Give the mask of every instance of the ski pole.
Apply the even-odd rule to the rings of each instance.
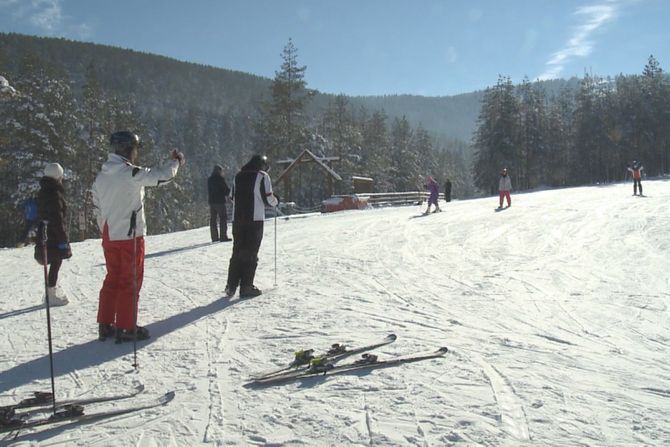
[[[43,257],[43,266],[44,272],[46,307],[48,340],[49,356],[51,382],[52,396],[53,414],[56,415],[56,402],[55,385],[53,359],[52,336],[50,316],[50,305],[48,293],[48,276],[47,267],[48,263],[47,240],[47,231],[48,221],[44,220],[42,229]]]
[[[137,360],[137,315],[138,311],[137,306],[137,298],[138,293],[137,288],[137,252],[136,229],[136,211],[133,211],[131,217],[131,223],[133,243],[133,264],[132,268],[133,274],[132,282],[133,288],[133,339],[134,361],[132,366],[137,370],[139,366]]]
[[[275,206],[274,213],[274,286],[277,286],[277,216],[278,210],[277,206]]]

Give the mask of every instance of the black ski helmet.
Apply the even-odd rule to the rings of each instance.
[[[250,160],[248,164],[249,167],[254,170],[264,170],[264,171],[268,169],[268,161],[267,156],[259,154],[255,154]]]
[[[110,136],[110,144],[115,153],[124,156],[128,158],[133,148],[141,148],[143,145],[139,136],[129,131],[117,131]]]

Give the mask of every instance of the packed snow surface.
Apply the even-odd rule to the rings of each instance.
[[[89,424],[24,431],[14,442],[23,444],[101,446],[296,445],[488,445],[605,446],[670,445],[670,179],[644,181],[645,197],[634,197],[630,183],[513,194],[512,207],[496,213],[497,197],[440,204],[444,212],[423,217],[419,206],[353,211],[266,221],[256,282],[265,294],[250,300],[223,298],[231,243],[209,243],[209,228],[148,237],[145,281],[141,295],[139,323],[148,327],[152,339],[138,343],[138,370],[133,370],[133,343],[97,342],[97,297],[106,269],[99,239],[72,244],[74,256],[61,269],[60,282],[71,303],[51,310],[57,396],[72,398],[128,391],[139,382],[147,387],[136,403],[174,389],[177,397],[167,406]],[[43,270],[32,258],[32,247],[0,250],[2,270],[0,300],[0,406],[28,396],[34,390],[50,391],[46,314],[41,302],[44,289]],[[451,353],[440,359],[342,375],[314,377],[272,387],[248,386],[251,376],[289,363],[297,349],[326,350],[333,342],[354,346],[376,342],[392,332],[398,341],[376,351],[380,358],[427,352],[446,345]],[[127,401],[90,406],[89,411],[131,404]]]

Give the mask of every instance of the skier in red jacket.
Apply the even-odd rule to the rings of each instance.
[[[641,196],[643,195],[641,181],[641,173],[644,169],[640,162],[634,159],[632,166],[631,168],[630,164],[627,168],[631,174],[633,179],[634,189],[634,195],[637,195],[638,185],[639,187],[639,195]]]

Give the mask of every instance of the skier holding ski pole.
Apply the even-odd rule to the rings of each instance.
[[[59,273],[63,260],[70,258],[72,254],[66,229],[67,211],[63,181],[64,170],[59,163],[48,163],[44,169],[44,175],[40,180],[40,190],[37,196],[37,208],[40,221],[38,225],[38,234],[43,233],[42,222],[49,221],[47,238],[42,238],[49,241],[44,243],[38,239],[35,248],[34,256],[36,261],[41,264],[49,265],[48,280],[45,296],[51,306],[62,306],[67,304],[68,300],[65,294],[57,284]],[[47,254],[46,259],[43,255],[44,248]]]
[[[143,280],[146,225],[143,203],[145,186],[158,186],[170,182],[176,175],[180,166],[185,162],[184,154],[174,149],[169,153],[169,160],[157,167],[151,168],[137,166],[139,151],[143,146],[139,136],[129,131],[119,131],[111,135],[110,140],[111,151],[97,176],[92,189],[97,220],[102,236],[102,244],[106,263],[107,273],[100,291],[98,313],[97,317],[100,341],[115,335],[117,342],[131,341],[147,339],[150,335],[147,329],[137,325],[137,305]],[[135,215],[135,229],[128,230],[133,215]]]
[[[238,285],[240,289],[240,298],[249,298],[261,295],[262,291],[254,285],[254,281],[258,260],[257,256],[263,237],[263,230],[265,215],[265,206],[275,207],[279,203],[273,192],[271,180],[266,171],[268,167],[267,157],[260,155],[254,155],[235,177],[233,185],[233,247],[232,254],[229,264],[227,284],[225,290],[225,296],[230,297],[235,295]]]

